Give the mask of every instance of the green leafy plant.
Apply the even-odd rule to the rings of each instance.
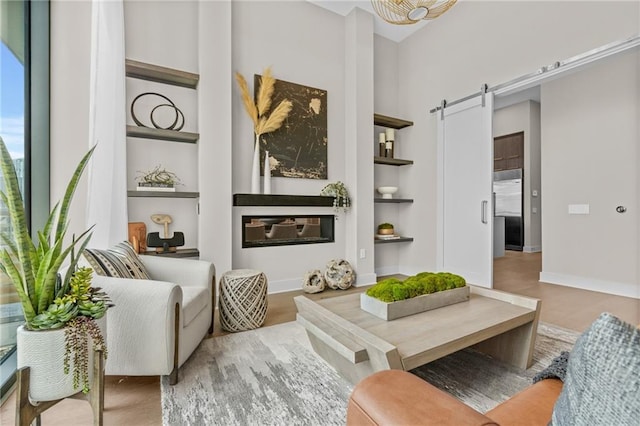
[[[350,206],[350,200],[348,191],[343,182],[337,181],[337,182],[328,184],[321,190],[320,195],[326,196],[330,196],[334,197],[333,207],[337,211],[341,206],[346,213]]]
[[[394,225],[390,223],[383,223],[379,225],[378,224],[378,229],[394,229]]]
[[[65,239],[69,227],[68,216],[71,202],[81,176],[93,153],[95,147],[85,154],[75,170],[66,189],[63,199],[54,206],[43,229],[37,232],[37,248],[30,236],[23,202],[14,165],[3,139],[0,136],[0,164],[5,190],[0,192],[0,196],[9,213],[10,225],[0,233],[3,245],[0,255],[0,270],[5,273],[13,284],[20,299],[27,330],[44,330],[69,327],[72,333],[84,333],[85,337],[92,334],[100,335],[98,327],[77,327],[76,324],[101,318],[111,304],[106,294],[90,286],[91,270],[87,268],[77,268],[78,259],[73,251],[77,248],[80,253],[85,249],[91,237],[91,227],[65,246]],[[88,373],[81,363],[74,363],[74,369],[80,369],[78,377],[87,377]],[[73,355],[83,348],[68,342],[67,351]],[[94,339],[94,345],[106,351],[103,338]],[[70,262],[66,273],[61,277],[60,270],[67,258]],[[74,322],[79,317],[86,317],[86,321]]]
[[[466,286],[466,282],[464,278],[455,274],[444,272],[436,273],[426,272],[422,272],[402,280],[395,278],[384,279],[368,289],[365,294],[387,303],[403,300],[419,296]]]

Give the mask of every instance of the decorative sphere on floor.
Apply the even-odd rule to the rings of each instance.
[[[349,262],[343,259],[333,259],[327,263],[324,277],[328,286],[333,289],[347,289],[355,282],[356,274]]]
[[[303,284],[302,289],[307,293],[315,293],[322,292],[326,286],[326,282],[321,271],[319,270],[312,270],[305,273],[303,280]]]

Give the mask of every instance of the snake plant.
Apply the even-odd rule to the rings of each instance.
[[[4,141],[0,138],[0,166],[4,183],[4,191],[0,191],[0,196],[8,211],[10,219],[10,229],[3,229],[0,235],[3,247],[0,251],[0,268],[13,283],[21,302],[26,323],[28,329],[53,328],[60,327],[75,316],[73,307],[54,303],[56,299],[61,299],[70,291],[70,280],[76,271],[77,259],[74,255],[75,247],[81,253],[91,238],[91,227],[65,246],[65,239],[67,235],[69,207],[81,176],[95,148],[88,151],[78,165],[68,184],[62,201],[57,203],[51,211],[43,230],[37,232],[37,247],[30,236],[23,202],[14,165]],[[58,276],[63,263],[70,256],[70,264],[64,277]],[[52,316],[58,319],[52,323],[43,319],[47,316]]]

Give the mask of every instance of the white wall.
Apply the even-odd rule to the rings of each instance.
[[[306,2],[247,2],[232,2],[232,69],[244,75],[253,91],[253,75],[262,73],[264,68],[271,65],[274,78],[327,90],[328,114],[328,180],[315,180],[272,177],[272,194],[294,194],[317,195],[328,182],[344,181],[353,196],[355,190],[346,179],[345,164],[345,146],[355,142],[346,140],[345,57],[345,18]],[[345,214],[341,213],[336,225],[337,238],[335,243],[242,249],[239,235],[242,214],[274,213],[272,208],[255,208],[247,209],[235,207],[233,211],[233,268],[252,268],[264,270],[269,280],[271,289],[300,288],[304,272],[310,269],[324,269],[327,260],[345,257]],[[248,193],[250,188],[250,173],[254,139],[252,123],[245,111],[235,82],[230,82],[233,86],[232,108],[233,122],[231,143],[233,156],[232,187],[234,193]],[[321,214],[323,209],[276,209],[284,214]]]
[[[374,36],[375,51],[374,60],[374,111],[380,114],[400,118],[409,119],[405,117],[400,117],[398,109],[398,44],[381,36]],[[405,226],[401,212],[410,206],[391,204],[381,204],[374,204],[374,229],[370,232],[375,233],[379,224],[386,222],[394,224],[394,228],[398,234],[407,235],[412,235],[411,231]],[[400,244],[379,244],[374,246],[375,252],[375,270],[378,275],[394,274],[399,272],[399,253],[405,243]],[[374,166],[373,189],[383,186],[398,186],[399,192],[394,196],[398,197],[411,198],[404,187],[400,185],[400,175],[408,166],[400,167],[376,164]],[[402,150],[404,145],[412,142],[404,138],[405,131],[395,131],[396,141],[394,148],[394,157],[403,159]],[[386,128],[377,126],[372,129],[371,142],[374,146],[374,154],[379,156],[378,141],[378,132],[384,132]],[[379,193],[374,192],[374,197],[381,197]]]
[[[427,112],[444,98],[451,100],[476,92],[482,83],[496,84],[530,72],[545,65],[639,33],[640,4],[636,2],[459,2],[453,9],[398,45],[396,52],[388,43],[374,41],[375,111],[415,121],[413,127],[402,130],[398,156],[415,160],[414,165],[402,170],[398,186],[416,201],[401,213],[403,224],[416,240],[396,250],[401,271],[407,273],[434,268],[436,255],[435,233],[436,213],[436,116]],[[199,157],[200,192],[214,188],[199,220],[211,228],[218,218],[228,225],[232,213],[230,192],[248,192],[249,169],[253,139],[251,125],[241,105],[230,71],[239,71],[249,78],[271,64],[276,78],[329,90],[329,181],[345,180],[348,165],[345,161],[346,127],[346,18],[304,2],[233,2],[229,11],[188,2],[125,1],[125,15],[129,23],[137,22],[135,30],[127,27],[127,49],[134,49],[139,59],[203,73],[217,89],[197,94],[199,120],[212,120],[201,127],[208,156],[214,156],[212,146],[221,146],[221,166],[202,171],[203,163],[214,159]],[[69,174],[88,146],[87,136],[90,24],[90,3],[53,0],[51,7],[51,138],[51,200],[60,198]],[[231,243],[230,228],[220,240],[210,236],[197,242],[204,250],[223,269],[250,264]],[[274,193],[315,194],[328,182],[278,178],[273,180]],[[72,233],[84,230],[84,188],[80,187],[72,211]],[[346,246],[335,246],[331,256],[351,256],[361,243],[362,232],[356,232],[352,250],[346,254]],[[381,63],[392,55],[396,81],[387,85],[391,68]],[[154,9],[148,16],[133,16],[131,12],[148,6]],[[275,277],[283,280],[301,276],[299,270]],[[199,28],[205,24],[221,26],[220,33]],[[231,115],[223,115],[231,95]],[[207,70],[201,69],[208,53]],[[363,109],[367,101],[355,100]],[[222,55],[219,62],[213,62],[216,55]],[[373,185],[366,189],[373,196]]]
[[[232,268],[232,230],[229,225],[232,221],[232,209],[229,204],[232,197],[232,184],[231,180],[232,168],[232,99],[233,95],[232,76],[232,39],[231,4],[227,2],[200,2],[198,22],[199,33],[198,42],[200,80],[199,85],[199,129],[201,138],[199,164],[200,200],[199,245],[201,258],[213,261],[216,267],[218,276]]]
[[[638,119],[640,112],[637,99],[640,71],[640,53],[626,53],[573,75],[542,85],[542,147],[543,239],[544,243],[542,280],[555,283],[566,284],[629,296],[638,296],[639,279],[636,266],[638,255],[638,195],[640,191],[637,156],[638,146]],[[568,207],[573,204],[589,204],[589,215],[568,214]],[[623,214],[615,212],[618,205],[626,206],[627,212]]]
[[[494,138],[524,131],[524,190],[523,194],[524,208],[524,243],[523,252],[534,252],[541,251],[541,233],[540,190],[541,185],[540,174],[540,104],[533,101],[524,101],[511,106],[495,110],[493,120],[493,134]],[[537,196],[533,197],[533,191],[537,191]]]
[[[346,218],[346,232],[345,257],[357,270],[357,284],[371,284],[377,279],[374,270],[374,243],[372,235],[374,224],[374,215],[371,207],[373,203],[373,145],[371,139],[371,132],[373,120],[374,88],[374,51],[373,18],[369,13],[357,8],[351,11],[345,19],[345,98],[346,108],[345,121],[345,178],[352,194],[353,203],[352,212]]]
[[[404,185],[414,195],[415,201],[408,215],[408,226],[416,232],[416,239],[405,256],[410,269],[434,269],[436,256],[436,132],[437,115],[429,114],[428,110],[440,104],[441,99],[454,100],[479,91],[481,84],[495,85],[532,72],[540,67],[637,34],[640,30],[638,20],[640,4],[636,2],[526,2],[459,2],[446,14],[430,23],[421,30],[400,43],[398,59],[400,73],[399,84],[400,105],[398,114],[414,118],[415,124],[408,134],[413,143],[407,146],[407,156],[417,161],[409,172],[410,177]]]

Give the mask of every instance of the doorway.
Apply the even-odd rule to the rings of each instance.
[[[525,227],[524,218],[524,154],[524,131],[494,138],[494,176],[493,181],[494,217],[504,218],[504,249],[522,251],[524,246],[524,231]]]

